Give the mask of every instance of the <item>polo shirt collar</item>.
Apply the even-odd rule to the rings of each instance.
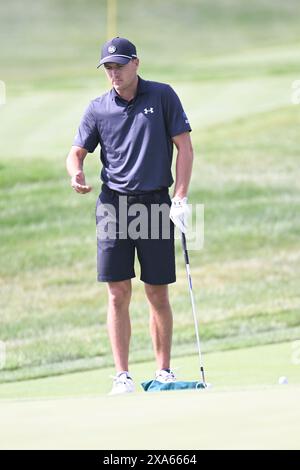
[[[138,83],[136,96],[147,92],[147,81],[142,79],[139,75],[138,78]],[[122,99],[118,94],[114,88],[112,88],[111,91],[112,100],[117,98]]]
[[[138,75],[138,80],[137,95],[140,94],[146,93],[148,89],[147,82],[148,81],[144,80],[139,76]]]

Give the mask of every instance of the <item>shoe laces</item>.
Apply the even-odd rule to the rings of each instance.
[[[164,380],[169,381],[173,381],[175,379],[176,381],[176,377],[174,373],[170,368],[169,371],[163,369],[161,370],[156,371],[156,377],[157,379],[160,375]]]
[[[132,381],[132,378],[124,372],[125,373],[117,374],[115,376],[111,375],[110,374],[110,378],[112,378],[114,382],[114,384],[126,384],[128,379]]]

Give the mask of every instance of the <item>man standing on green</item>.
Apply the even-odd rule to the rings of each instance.
[[[114,239],[97,239],[98,281],[107,283],[108,297],[108,329],[116,370],[111,394],[134,392],[134,384],[129,372],[129,346],[131,331],[129,308],[132,288],[131,279],[135,277],[134,258],[137,253],[141,268],[141,279],[144,283],[150,311],[150,329],[157,365],[156,380],[163,382],[176,381],[170,366],[173,319],[168,294],[168,284],[175,282],[174,223],[181,231],[186,232],[188,207],[187,196],[192,169],[193,151],[190,136],[191,128],[178,96],[168,84],[144,80],[137,74],[139,63],[135,46],[125,38],[116,37],[103,45],[99,66],[103,65],[112,87],[110,91],[91,101],[84,114],[67,160],[67,168],[71,178],[71,184],[76,193],[85,194],[92,189],[86,184],[83,168],[83,162],[88,152],[92,153],[100,143],[102,189],[97,202],[97,223],[101,223],[100,208],[108,203],[118,211],[121,197],[126,197],[126,206],[129,212],[131,206],[137,203],[144,204],[150,213],[152,204],[169,204],[167,218],[170,228],[170,236],[165,239],[160,228],[158,239],[150,237],[134,239],[117,231]],[[173,183],[171,169],[174,143],[177,150],[175,187],[172,201],[167,190]],[[117,229],[120,221],[116,219]]]

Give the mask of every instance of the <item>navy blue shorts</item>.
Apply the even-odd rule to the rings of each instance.
[[[123,195],[103,185],[96,206],[97,242],[97,262],[98,282],[109,282],[127,280],[135,277],[134,265],[136,251],[141,269],[140,279],[145,283],[159,285],[172,283],[176,282],[174,238],[174,225],[168,216],[171,202],[167,187],[166,189],[138,195]]]

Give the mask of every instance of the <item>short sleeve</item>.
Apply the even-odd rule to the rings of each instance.
[[[88,150],[88,152],[93,153],[95,149],[99,143],[99,134],[96,123],[95,117],[93,111],[93,103],[91,102],[85,111],[81,121],[76,135],[73,142],[73,146],[78,146],[84,148]]]
[[[171,86],[166,85],[165,89],[163,93],[163,106],[165,119],[168,132],[171,138],[185,132],[191,132],[191,128],[187,117],[185,113],[180,100],[178,96]]]

